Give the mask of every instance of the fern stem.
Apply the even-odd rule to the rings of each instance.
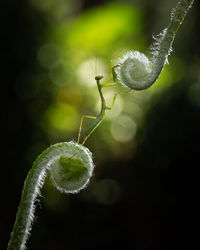
[[[192,5],[194,1],[195,0],[183,0],[179,1],[175,9],[173,9],[171,15],[171,19],[167,29],[165,29],[161,38],[158,42],[158,46],[159,46],[158,50],[158,54],[154,57],[153,61],[153,65],[152,74],[150,78],[150,86],[157,80],[163,68],[172,49],[172,45],[177,32],[183,21],[188,11]]]
[[[117,80],[124,85],[124,86],[134,90],[143,90],[149,88],[158,78],[163,69],[163,68],[167,61],[169,55],[172,49],[172,45],[177,32],[185,17],[188,11],[193,4],[194,0],[180,0],[177,5],[175,9],[172,10],[171,17],[168,27],[161,32],[162,33],[157,36],[153,38],[157,41],[151,46],[153,57],[149,59],[142,53],[138,51],[130,51],[126,52],[120,60],[118,64],[112,67],[114,81]]]
[[[71,142],[64,142],[62,143],[58,143],[47,148],[35,161],[25,181],[17,214],[16,219],[11,237],[8,246],[8,250],[20,250],[25,249],[25,245],[27,240],[30,233],[32,223],[34,218],[34,214],[36,199],[44,182],[46,176],[46,172],[48,169],[55,168],[55,163],[58,168],[59,160],[63,159],[63,155],[67,159],[72,160],[72,157],[77,159],[73,165],[73,169],[64,169],[67,174],[68,182],[72,181],[71,185],[67,188],[63,188],[63,174],[61,182],[62,186],[60,187],[58,182],[53,181],[57,188],[61,191],[68,193],[74,193],[78,191],[86,186],[92,174],[93,168],[94,166],[92,160],[91,154],[88,149],[78,144]],[[84,165],[82,169],[81,168],[80,162],[83,162]],[[83,173],[82,177],[77,179],[76,177]],[[60,170],[56,173],[57,177],[60,172]],[[76,163],[78,163],[76,172]],[[85,169],[87,169],[87,173],[85,173]],[[55,178],[51,175],[52,179]],[[69,161],[66,163],[69,165]]]

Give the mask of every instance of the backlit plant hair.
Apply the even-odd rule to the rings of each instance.
[[[88,183],[93,172],[94,166],[91,153],[87,148],[83,146],[88,138],[102,122],[104,120],[106,111],[112,108],[107,106],[101,89],[107,85],[99,83],[104,77],[100,75],[95,77],[96,82],[101,101],[101,110],[96,118],[89,116],[82,116],[78,137],[78,143],[72,142],[68,142],[58,143],[51,146],[38,156],[29,172],[24,184],[24,186],[12,234],[8,246],[8,250],[21,250],[25,249],[25,245],[31,230],[31,225],[33,221],[37,197],[40,193],[40,190],[44,182],[48,170],[50,173],[51,179],[57,189],[62,192],[69,193],[76,193],[82,189],[85,188]],[[82,144],[79,144],[82,124],[84,117],[95,119],[86,131],[84,135]],[[116,98],[114,94],[112,106]]]
[[[119,61],[118,64],[112,67],[113,75],[113,80],[119,82],[130,89],[137,90],[143,90],[149,88],[158,78],[163,69],[164,65],[168,62],[168,57],[172,49],[172,44],[177,32],[185,17],[185,16],[192,5],[194,0],[180,0],[177,5],[175,9],[172,10],[170,22],[167,28],[162,31],[158,36],[154,37],[155,43],[151,46],[152,58],[149,59],[146,55],[138,51],[129,51],[125,53]]]
[[[53,182],[58,190],[67,193],[76,193],[85,187],[88,183],[93,172],[94,166],[92,159],[92,155],[88,149],[83,146],[88,138],[101,123],[104,120],[106,111],[111,109],[117,96],[114,95],[111,107],[107,107],[102,91],[102,87],[111,86],[115,85],[109,82],[111,77],[101,84],[100,82],[104,76],[96,76],[95,78],[101,101],[101,107],[100,112],[96,118],[89,116],[82,116],[78,137],[78,143],[72,142],[68,142],[58,143],[47,148],[35,161],[25,181],[13,231],[8,246],[8,250],[21,250],[25,249],[25,245],[29,235],[34,217],[34,213],[37,197],[40,193],[40,189],[44,183],[47,171],[49,171]],[[142,52],[134,51],[126,52],[117,65],[112,67],[112,75],[114,82],[117,78],[122,84],[131,89],[138,90],[142,90],[151,86],[158,78],[164,66],[171,51],[171,47],[177,31],[181,24],[186,14],[194,0],[180,0],[177,6],[172,12],[169,26],[158,36],[152,50],[153,55],[150,60]],[[84,117],[95,119],[86,132],[83,139],[82,144],[79,144],[82,124]]]
[[[30,233],[31,227],[34,217],[34,213],[36,200],[38,195],[40,194],[40,190],[44,182],[46,176],[47,170],[49,170],[51,178],[56,188],[62,192],[69,193],[76,193],[80,190],[84,188],[87,184],[93,172],[94,166],[92,159],[92,155],[89,150],[85,147],[79,144],[72,142],[64,142],[62,143],[58,143],[49,147],[41,154],[38,157],[35,161],[26,179],[22,193],[21,200],[18,210],[14,227],[8,246],[8,250],[20,250],[25,249],[25,244],[27,240]]]

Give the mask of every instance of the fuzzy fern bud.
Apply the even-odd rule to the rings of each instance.
[[[79,144],[72,142],[64,142],[62,143],[58,143],[47,148],[35,161],[25,181],[20,203],[16,218],[14,227],[11,238],[8,245],[8,250],[21,250],[25,249],[25,245],[27,240],[30,233],[32,222],[34,218],[34,213],[37,197],[40,193],[40,190],[44,182],[46,175],[47,170],[50,170],[51,178],[57,189],[62,192],[69,193],[75,193],[79,191],[85,187],[88,183],[93,172],[94,166],[92,159],[92,155],[89,150],[85,147]]]
[[[136,90],[143,90],[149,88],[158,78],[163,69],[164,65],[168,62],[168,57],[172,49],[172,44],[174,40],[176,34],[185,17],[185,16],[192,5],[194,0],[180,0],[177,5],[175,9],[172,10],[170,23],[167,28],[162,31],[158,36],[154,36],[155,41],[151,48],[152,57],[150,59],[140,52],[136,51],[130,51],[126,52],[116,65],[112,67],[114,81],[116,80],[121,83],[125,86],[131,89]]]
[[[118,65],[115,69],[116,76],[119,81],[126,87],[137,90],[145,89],[146,87],[146,82],[150,79],[148,79],[150,75],[152,72],[152,64],[146,56],[142,53],[138,51],[127,51],[120,60]]]
[[[54,162],[52,167],[50,167],[50,171],[52,180],[56,187],[56,188],[62,192],[69,193],[73,193],[77,192],[82,189],[86,186],[92,174],[94,166],[92,160],[91,154],[87,148],[75,143],[71,142],[68,143],[68,148],[69,152],[66,150],[65,154],[61,154]],[[72,152],[71,148],[72,146],[73,150]]]

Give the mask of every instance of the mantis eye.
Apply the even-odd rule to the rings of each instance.
[[[95,80],[100,80],[104,78],[104,76],[102,75],[97,75],[96,77],[95,75]]]

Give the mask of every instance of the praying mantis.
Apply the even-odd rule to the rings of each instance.
[[[58,143],[50,146],[39,155],[35,161],[26,179],[22,193],[21,199],[14,226],[8,246],[8,250],[16,250],[25,249],[26,242],[30,233],[34,217],[35,204],[41,188],[44,182],[48,170],[51,174],[51,178],[58,190],[68,193],[75,193],[86,187],[93,172],[94,166],[91,153],[87,148],[83,146],[89,137],[103,121],[107,110],[111,110],[114,104],[117,94],[114,95],[111,106],[107,106],[105,99],[102,92],[103,87],[115,86],[118,81],[131,89],[127,92],[134,90],[143,90],[149,88],[158,78],[163,68],[167,61],[167,58],[171,51],[172,44],[174,40],[177,31],[183,21],[185,16],[195,0],[180,0],[176,8],[172,11],[169,25],[156,40],[153,51],[153,58],[149,59],[142,53],[135,51],[131,51],[126,53],[116,66],[112,66],[111,76],[105,81],[101,83],[104,76],[98,74],[95,78],[101,101],[101,108],[97,117],[88,116],[82,115],[78,135],[78,143],[68,142]],[[80,140],[83,121],[84,118],[92,118],[94,120],[86,131],[81,144],[79,144]],[[112,79],[115,83],[109,83]]]
[[[117,84],[115,83],[109,83],[109,82],[113,77],[111,73],[111,76],[101,84],[100,82],[104,77],[103,75],[99,75],[95,76],[95,81],[96,79],[97,86],[101,101],[101,108],[99,113],[96,117],[84,115],[81,116],[81,120],[79,130],[77,143],[79,143],[80,142],[81,134],[82,127],[84,118],[94,119],[94,120],[90,125],[88,129],[86,130],[83,141],[81,144],[83,146],[89,137],[103,121],[105,118],[106,109],[107,110],[111,110],[114,105],[117,95],[117,92],[113,97],[111,106],[107,106],[105,99],[102,92],[102,88],[105,87],[109,87],[114,86]]]
[[[80,143],[81,134],[83,122],[84,118],[94,119],[94,120],[90,125],[88,129],[86,130],[83,141],[80,145],[84,145],[87,140],[90,136],[97,128],[103,121],[105,118],[105,114],[107,110],[111,110],[113,108],[116,98],[118,94],[116,92],[114,95],[112,101],[111,106],[109,106],[107,105],[104,97],[102,92],[102,88],[106,87],[110,87],[115,86],[117,85],[119,81],[118,80],[117,75],[115,70],[122,65],[118,64],[120,63],[113,65],[112,60],[110,62],[111,72],[109,77],[102,83],[99,82],[105,77],[102,75],[96,75],[95,78],[97,85],[97,86],[101,101],[101,108],[99,114],[95,117],[86,115],[82,115],[81,118],[78,135],[78,138],[77,143]],[[132,90],[133,89],[129,89],[126,93],[130,93]]]

